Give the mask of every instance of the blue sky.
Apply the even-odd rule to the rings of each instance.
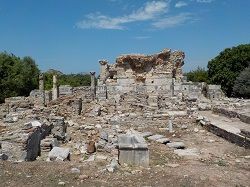
[[[93,70],[99,72],[99,59],[106,59],[113,63],[119,54],[136,53],[150,54],[161,51],[164,48],[170,48],[174,50],[183,50],[186,55],[184,71],[188,71],[197,67],[197,66],[206,67],[208,61],[217,55],[222,49],[244,43],[250,43],[250,0],[157,0],[153,1],[145,0],[0,0],[0,51],[6,51],[22,57],[27,56],[34,58],[40,69],[44,71],[51,68],[60,70],[65,73],[69,73],[88,72]]]

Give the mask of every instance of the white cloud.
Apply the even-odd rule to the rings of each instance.
[[[188,13],[182,13],[180,14],[175,16],[171,16],[160,19],[152,23],[152,24],[155,28],[160,29],[169,28],[181,25],[187,22],[192,20],[193,18],[192,14]]]
[[[215,0],[196,0],[196,2],[201,3],[210,3],[214,1]]]
[[[141,40],[150,39],[152,37],[148,36],[137,36],[133,38],[136,38],[134,39]]]
[[[134,22],[152,20],[158,16],[168,12],[169,6],[169,2],[171,1],[167,0],[169,1],[155,1],[147,2],[143,7],[138,9],[139,10],[134,11],[130,14],[118,17],[110,17],[99,13],[91,14],[87,15],[85,19],[81,21],[76,24],[78,28],[87,29],[91,28],[104,29],[119,29],[121,30],[125,28],[124,24]]]
[[[188,5],[187,3],[183,1],[180,1],[176,3],[175,6],[176,8],[180,8]]]

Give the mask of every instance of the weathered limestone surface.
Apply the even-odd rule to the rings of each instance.
[[[121,135],[118,137],[119,155],[119,163],[122,164],[129,164],[138,166],[142,166],[147,167],[149,164],[149,154],[148,147],[144,139],[144,138],[137,134],[124,134],[126,135]]]

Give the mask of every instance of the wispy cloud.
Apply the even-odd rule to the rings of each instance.
[[[100,14],[101,13],[96,13],[87,15],[85,19],[81,21],[76,24],[78,28],[87,29],[91,28],[104,29],[121,29],[119,30],[125,29],[125,28],[124,24],[141,21],[146,21],[155,19],[157,16],[162,15],[168,12],[169,6],[170,1],[150,1],[152,2],[147,2],[143,7],[138,9],[139,10],[134,11],[130,14],[118,17],[112,17]]]
[[[171,16],[160,19],[157,21],[151,24],[156,28],[161,29],[174,27],[180,25],[181,25],[193,19],[193,18],[192,14],[188,13],[182,13],[180,14],[175,16]]]
[[[180,8],[188,5],[187,3],[183,1],[180,1],[176,3],[175,6],[176,8]]]
[[[152,38],[149,36],[137,36],[133,38],[137,40],[143,40]]]
[[[214,1],[215,0],[196,0],[196,2],[201,3],[210,3]]]
[[[117,2],[121,2],[121,0],[106,0],[109,2],[116,3]]]

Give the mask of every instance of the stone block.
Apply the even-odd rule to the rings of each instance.
[[[1,154],[0,155],[0,160],[4,160],[2,161],[8,160],[8,155],[7,155],[3,153]]]
[[[73,87],[72,87],[69,85],[60,85],[59,88],[59,96],[72,95],[73,93]]]
[[[148,147],[143,137],[138,135],[139,134],[125,134],[127,135],[122,135],[118,136],[119,158],[119,163],[122,164],[127,164],[137,166],[142,166],[147,167],[149,164],[149,152]]]
[[[25,159],[27,161],[32,161],[36,160],[37,157],[40,156],[41,150],[40,151],[41,135],[41,131],[40,127],[37,127],[33,132],[33,133],[29,135],[27,140],[26,143],[27,141],[25,148],[26,152]]]
[[[159,139],[164,138],[164,136],[159,134],[155,134],[157,135],[149,136],[148,138],[149,140],[156,141]]]
[[[169,138],[159,138],[161,139],[157,139],[156,142],[163,144],[169,143],[170,142]]]
[[[50,161],[57,160],[65,161],[66,160],[70,160],[70,150],[69,148],[65,148],[55,147],[50,151],[48,156]]]
[[[53,127],[51,131],[52,135],[59,140],[60,140],[64,141],[66,138],[66,132],[67,126],[65,122],[64,123],[64,118],[62,117],[57,116],[53,116],[50,120],[52,123]]]
[[[171,148],[180,149],[184,149],[185,148],[185,144],[182,142],[170,142],[172,143],[167,143],[167,146]]]
[[[144,132],[140,134],[143,138],[146,138],[153,135],[153,133],[151,132]]]
[[[199,156],[200,153],[198,149],[194,148],[190,149],[180,149],[174,150],[174,153],[178,155],[179,156],[196,156],[194,157]]]

